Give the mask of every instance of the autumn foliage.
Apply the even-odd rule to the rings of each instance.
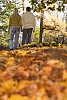
[[[10,51],[3,51],[5,50],[0,51],[0,100],[67,100],[67,61],[67,51],[63,49],[49,48],[44,48],[44,47],[42,48],[26,48]]]

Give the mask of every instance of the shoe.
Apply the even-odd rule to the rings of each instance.
[[[13,50],[13,48],[9,49],[12,50]]]

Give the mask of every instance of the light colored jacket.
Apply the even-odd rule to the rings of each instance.
[[[22,28],[24,29],[33,28],[34,32],[35,30],[36,25],[35,16],[30,12],[28,11],[22,15]]]

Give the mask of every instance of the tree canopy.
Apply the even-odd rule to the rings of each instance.
[[[8,31],[8,25],[9,17],[11,14],[11,13],[16,5],[15,2],[8,1],[7,3],[7,0],[6,1],[4,0],[0,0],[0,47],[2,45],[6,45],[7,47],[8,43],[8,36],[10,35],[6,34]]]
[[[51,5],[52,4],[57,3],[57,1],[57,0],[34,0],[30,0],[32,7],[34,10],[35,11],[40,11],[42,9],[46,8],[46,6],[49,6],[48,9],[53,10],[55,10],[55,4],[52,8]],[[62,11],[64,9],[64,6],[62,5],[65,4],[67,3],[67,0],[58,0],[59,2],[62,2],[63,3],[61,6],[63,6],[63,7]],[[58,11],[60,7],[60,5],[59,7],[58,5]]]
[[[8,19],[12,11],[15,6],[15,2],[5,2],[5,0],[0,0],[0,24],[1,22],[0,26],[0,30],[2,30],[6,32],[7,31],[8,23]]]

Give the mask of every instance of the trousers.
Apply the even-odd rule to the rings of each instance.
[[[20,31],[20,27],[16,27],[14,26],[10,28],[10,37],[9,44],[9,48],[12,49],[12,48],[16,49],[18,45],[19,35]]]
[[[28,28],[30,29],[23,29],[23,33],[22,40],[22,45],[26,44],[30,44],[31,40],[31,37],[33,28]]]

